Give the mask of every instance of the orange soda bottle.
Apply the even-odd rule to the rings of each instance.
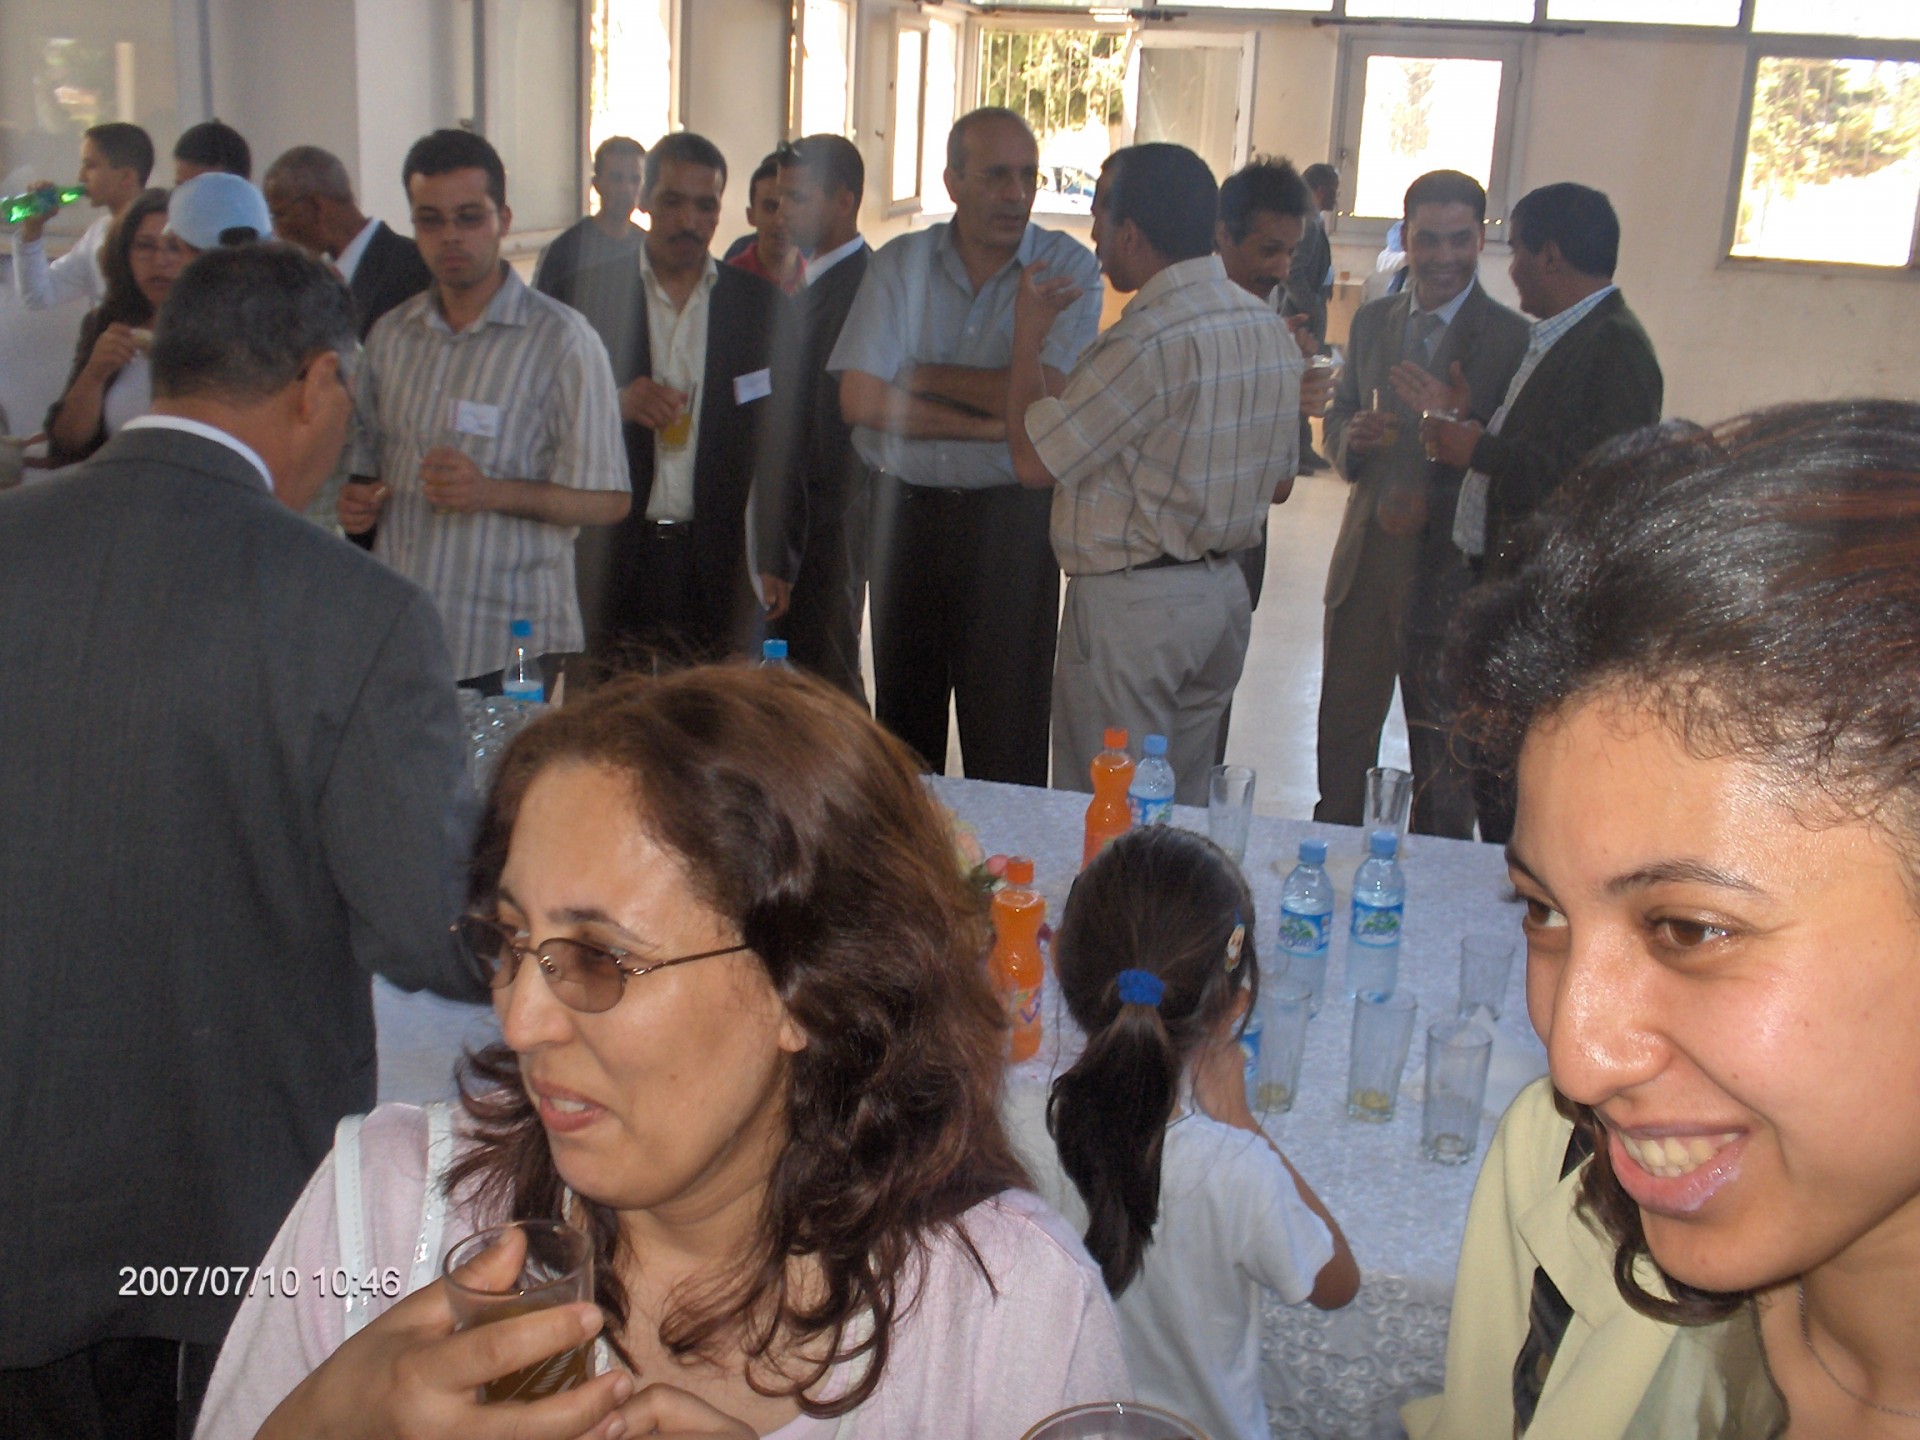
[[[1042,1035],[1041,1006],[1044,971],[1038,935],[1046,913],[1045,898],[1031,888],[1035,869],[1031,858],[1015,856],[1008,860],[1005,874],[1006,884],[992,899],[992,917],[996,938],[989,962],[990,977],[1005,1006],[1011,1028],[1008,1057],[1014,1064],[1036,1055]]]
[[[1108,727],[1104,733],[1105,748],[1093,761],[1090,768],[1094,796],[1086,810],[1082,868],[1089,864],[1106,844],[1131,829],[1131,812],[1127,794],[1136,768],[1127,750],[1128,732],[1122,728]]]

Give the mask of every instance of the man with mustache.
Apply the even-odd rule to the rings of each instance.
[[[639,258],[638,303],[628,313],[628,332],[615,349],[615,373],[634,507],[610,533],[604,582],[587,607],[598,616],[589,646],[596,658],[617,665],[648,662],[663,652],[676,659],[714,659],[749,642],[759,621],[778,619],[787,609],[789,572],[781,559],[758,567],[758,599],[749,584],[747,509],[757,479],[763,476],[767,502],[777,507],[780,467],[762,442],[763,419],[771,401],[774,330],[785,304],[778,287],[737,267],[716,265],[709,248],[718,223],[727,175],[726,159],[711,141],[689,131],[663,137],[646,155],[640,204],[651,220]],[[784,550],[776,524],[763,527],[769,553]],[[585,270],[581,281],[588,290],[608,288],[606,277]]]
[[[875,253],[827,367],[840,376],[840,403],[859,454],[875,472],[871,578],[876,716],[933,769],[945,768],[950,699],[957,711],[965,772],[969,777],[1041,786],[1048,784],[1050,695],[1060,598],[1059,571],[1049,539],[1050,496],[1016,482],[1005,423],[1016,297],[1024,267],[1040,261],[1081,295],[1052,322],[1039,352],[1047,387],[1054,394],[1096,331],[1102,298],[1097,262],[1078,240],[1028,223],[1040,173],[1037,142],[1025,121],[1013,111],[989,106],[960,117],[949,135],[944,181],[956,207],[953,219],[902,235]]]
[[[434,281],[429,289],[381,317],[369,335],[359,383],[349,484],[342,486],[337,515],[349,536],[374,532],[373,553],[425,588],[440,609],[456,676],[473,687],[497,694],[513,620],[530,620],[536,650],[553,657],[583,648],[572,544],[578,527],[619,522],[631,503],[618,430],[619,410],[605,348],[583,315],[527,287],[501,257],[501,242],[510,225],[503,163],[489,142],[469,132],[441,129],[414,144],[403,165],[416,243]]]
[[[1415,779],[1412,825],[1416,831],[1470,839],[1476,816],[1470,775],[1449,742],[1453,707],[1438,670],[1441,644],[1470,574],[1451,537],[1464,466],[1435,462],[1418,431],[1425,392],[1449,375],[1462,387],[1462,413],[1491,414],[1526,350],[1528,327],[1522,316],[1490,299],[1476,279],[1484,239],[1485,191],[1471,176],[1443,169],[1417,177],[1404,196],[1404,231],[1411,281],[1402,291],[1362,306],[1351,325],[1348,357],[1325,425],[1329,456],[1351,485],[1325,588],[1323,681],[1318,716],[1319,822],[1357,824],[1362,820],[1366,769],[1377,765],[1381,732],[1398,676]]]

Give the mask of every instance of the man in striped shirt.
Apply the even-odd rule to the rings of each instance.
[[[1053,685],[1053,783],[1084,790],[1105,726],[1166,734],[1179,803],[1204,805],[1220,720],[1240,676],[1250,631],[1250,596],[1235,553],[1256,542],[1269,505],[1289,490],[1295,470],[1302,353],[1285,325],[1267,306],[1231,281],[1214,249],[1217,188],[1203,160],[1182,146],[1147,144],[1118,151],[1103,170],[1094,208],[1094,237],[1103,271],[1118,290],[1137,292],[1118,321],[1085,352],[1058,399],[1046,398],[1039,346],[1051,320],[1078,293],[1065,278],[1043,278],[1044,264],[1027,267],[1016,306],[1006,425],[1015,472],[1024,486],[1054,488],[1050,536],[1060,566],[1069,576]]]
[[[338,503],[342,527],[350,536],[376,530],[373,552],[426,589],[440,610],[457,677],[482,689],[497,690],[513,619],[530,619],[536,648],[550,655],[580,651],[584,644],[572,546],[579,526],[616,524],[629,511],[630,490],[612,373],[604,345],[581,314],[528,288],[499,256],[510,221],[503,164],[491,145],[469,132],[442,130],[415,143],[403,166],[416,241],[435,282],[429,289],[383,317],[370,334],[359,384],[352,476]]]

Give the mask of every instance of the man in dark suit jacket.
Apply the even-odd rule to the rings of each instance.
[[[782,347],[775,388],[780,437],[775,446],[790,478],[782,491],[789,504],[784,523],[768,527],[785,535],[785,552],[765,561],[770,568],[792,567],[791,609],[782,626],[793,662],[823,676],[865,704],[860,662],[860,633],[865,600],[871,480],[839,407],[839,378],[825,368],[866,272],[870,249],[857,230],[865,167],[856,145],[836,134],[805,137],[779,154],[781,210],[793,242],[809,256],[804,286],[795,298],[798,314],[793,345]]]
[[[634,664],[649,650],[681,658],[714,658],[748,644],[759,619],[776,620],[787,611],[788,581],[771,569],[760,568],[758,606],[749,580],[748,507],[757,479],[778,483],[761,436],[773,389],[772,356],[785,301],[776,287],[737,268],[716,265],[707,249],[718,221],[726,173],[724,157],[705,137],[681,131],[662,140],[646,157],[642,205],[653,221],[641,254],[639,303],[615,359],[634,503],[628,517],[610,531],[606,576],[588,639],[590,653],[612,665]],[[583,274],[583,284],[602,283],[595,275]]]
[[[1462,470],[1429,461],[1419,434],[1418,407],[1399,394],[1457,370],[1466,382],[1472,413],[1493,413],[1526,347],[1528,327],[1523,317],[1492,300],[1476,280],[1484,240],[1485,191],[1460,171],[1435,171],[1417,178],[1406,194],[1404,210],[1412,283],[1401,292],[1370,302],[1357,313],[1326,429],[1333,464],[1352,484],[1330,564],[1325,594],[1323,679],[1318,718],[1319,822],[1361,824],[1366,770],[1378,764],[1380,736],[1398,677],[1407,721],[1415,782],[1413,827],[1420,832],[1469,839],[1474,823],[1471,775],[1454,755],[1448,732],[1454,708],[1441,683],[1438,662],[1443,636],[1471,576],[1450,535]]]
[[[155,404],[87,462],[44,484],[0,496],[0,667],[16,680],[0,710],[0,985],[0,1139],[9,1178],[0,1191],[0,1426],[11,1439],[189,1433],[215,1351],[257,1264],[345,1116],[377,1099],[371,974],[465,999],[487,994],[459,962],[446,928],[459,907],[468,810],[450,667],[434,607],[417,587],[297,514],[334,464],[352,406],[339,366],[354,341],[349,296],[323,263],[282,244],[206,253],[176,281],[151,350]]]
[[[1472,467],[1462,485],[1452,535],[1479,573],[1494,578],[1513,572],[1522,557],[1526,524],[1588,452],[1617,435],[1658,422],[1663,402],[1663,376],[1650,339],[1613,284],[1620,234],[1618,218],[1604,193],[1571,182],[1532,190],[1513,207],[1511,272],[1523,309],[1536,318],[1524,360],[1509,386],[1505,402],[1484,426],[1474,418],[1428,422],[1422,429],[1443,463]],[[1484,776],[1477,792],[1482,839],[1505,842],[1511,830],[1511,802],[1502,777]],[[1456,376],[1451,403],[1458,410],[1460,387]]]
[[[347,282],[354,306],[358,337],[364,342],[373,325],[384,313],[424,290],[432,279],[413,240],[362,214],[357,205],[345,166],[336,156],[316,146],[298,146],[282,154],[267,171],[262,185],[277,236],[330,259]]]

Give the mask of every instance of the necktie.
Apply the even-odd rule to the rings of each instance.
[[[1431,360],[1435,338],[1444,327],[1445,322],[1436,314],[1422,311],[1411,316],[1407,332],[1406,357],[1424,366]]]

